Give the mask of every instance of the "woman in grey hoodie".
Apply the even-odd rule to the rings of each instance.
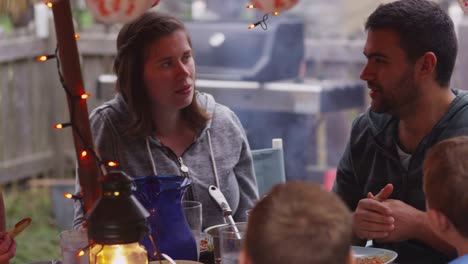
[[[258,197],[251,153],[244,130],[237,116],[228,108],[215,102],[213,96],[195,91],[195,64],[192,55],[190,38],[182,22],[173,17],[153,12],[148,12],[139,18],[124,26],[119,33],[117,40],[118,53],[114,65],[114,70],[117,76],[117,94],[115,98],[94,110],[90,117],[93,136],[96,149],[102,161],[112,160],[118,163],[118,168],[133,177],[168,174],[186,176],[193,180],[191,190],[185,198],[202,202],[203,220],[203,228],[223,223],[222,212],[208,194],[208,186],[215,185],[223,192],[233,211],[235,221],[245,221],[245,211],[251,208]],[[79,227],[83,219],[83,212],[76,205],[74,227]]]

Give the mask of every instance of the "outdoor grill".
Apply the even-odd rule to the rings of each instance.
[[[191,36],[197,71],[197,78],[216,80],[238,80],[262,82],[289,79],[298,77],[299,67],[304,56],[303,22],[297,19],[275,17],[266,21],[268,30],[263,30],[260,26],[251,30],[247,30],[248,24],[244,21],[233,22],[211,21],[185,22]]]

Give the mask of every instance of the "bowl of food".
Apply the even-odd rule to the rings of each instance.
[[[378,248],[368,247],[364,247],[352,246],[353,255],[356,261],[355,264],[387,264],[391,263],[397,258],[398,254],[395,252],[390,250]]]

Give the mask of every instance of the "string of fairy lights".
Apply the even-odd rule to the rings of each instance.
[[[81,160],[88,158],[90,152],[94,156],[99,168],[101,176],[106,174],[107,170],[106,166],[111,167],[117,167],[118,163],[114,161],[103,162],[97,154],[93,147],[87,146],[81,132],[74,124],[74,113],[75,107],[69,107],[70,111],[70,122],[58,123],[53,126],[53,128],[59,130],[64,128],[71,127],[80,140],[83,146],[85,146],[81,151],[79,157]],[[91,94],[85,93],[79,95],[75,95],[71,93],[66,84],[61,69],[60,62],[59,47],[57,46],[54,54],[42,55],[35,59],[39,62],[45,62],[55,58],[56,62],[56,65],[59,78],[61,85],[72,104],[73,104],[80,100],[86,100],[91,97]],[[260,25],[262,29],[267,30],[267,21],[269,16],[268,13],[263,16],[262,20],[252,24],[247,29],[251,29]],[[81,201],[82,206],[84,207],[81,195],[75,194],[71,194],[67,193],[63,195],[69,199],[77,200]],[[47,1],[43,4],[52,9],[54,5],[52,1]],[[257,8],[252,3],[246,7],[252,9]],[[74,35],[75,39],[79,39],[81,37],[77,34]],[[279,12],[272,12],[275,16],[279,16]]]
[[[84,159],[88,157],[89,152],[92,152],[98,163],[102,175],[106,174],[105,173],[105,167],[102,165],[106,165],[110,167],[115,167],[119,164],[113,161],[103,162],[99,157],[93,148],[85,145],[85,141],[82,136],[81,132],[79,130],[74,124],[74,119],[73,121],[74,113],[74,107],[70,107],[70,111],[71,121],[64,123],[58,123],[53,126],[54,129],[62,129],[67,127],[71,127],[80,139],[82,144],[86,147],[81,151],[80,158]],[[73,95],[67,87],[61,71],[60,61],[59,54],[59,49],[57,46],[55,54],[43,55],[37,58],[37,61],[43,62],[47,61],[51,59],[56,59],[57,65],[56,63],[60,82],[65,92],[70,99],[72,103],[74,103],[79,100],[86,100],[92,96],[88,93],[84,93],[80,95]]]
[[[269,16],[268,12],[266,15],[265,13],[263,17],[260,21],[253,23],[250,25],[248,27],[249,30],[254,28],[260,25],[263,30],[267,30],[268,26],[266,22],[268,20]],[[257,7],[253,4],[250,4],[246,6],[246,8],[251,9],[253,9]],[[275,16],[279,16],[280,14],[280,12],[276,11],[272,13]]]
[[[80,140],[83,146],[85,146],[80,153],[79,158],[83,160],[88,158],[90,156],[94,156],[98,165],[101,175],[101,176],[106,174],[107,170],[106,166],[111,167],[117,167],[118,163],[114,161],[110,161],[104,162],[97,154],[93,147],[86,145],[83,137],[81,132],[75,124],[73,119],[75,115],[74,116],[74,111],[75,107],[69,107],[70,111],[70,122],[58,123],[53,126],[53,128],[58,130],[64,128],[71,127]],[[91,94],[87,93],[76,95],[71,93],[66,84],[61,69],[59,51],[60,51],[58,45],[54,54],[42,55],[35,59],[39,62],[45,62],[52,59],[56,59],[56,65],[59,78],[61,85],[70,101],[71,104],[74,104],[81,100],[86,100],[91,97]],[[64,197],[75,200],[80,201],[82,207],[84,208],[83,200],[81,195],[65,193]],[[44,4],[50,8],[53,8],[53,3],[49,1]],[[77,34],[74,35],[75,39],[79,39],[81,37]],[[93,155],[89,155],[90,152]]]

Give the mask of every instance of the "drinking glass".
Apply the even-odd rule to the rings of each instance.
[[[226,264],[237,264],[239,260],[239,256],[241,251],[244,239],[246,232],[247,224],[238,224],[235,226],[227,226],[220,229],[220,239],[221,259],[221,263]]]
[[[185,216],[187,222],[191,230],[195,240],[197,247],[198,257],[199,259],[200,246],[202,227],[202,205],[200,202],[194,201],[182,201],[182,206]]]

